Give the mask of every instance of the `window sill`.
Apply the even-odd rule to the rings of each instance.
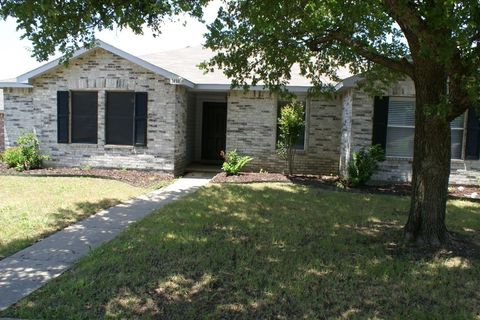
[[[98,144],[90,143],[59,143],[59,145],[68,146],[69,148],[80,149],[90,148],[91,149],[98,148]]]
[[[132,149],[136,148],[132,145],[119,145],[108,144],[104,145],[104,148],[107,149]]]
[[[106,144],[105,146],[104,144],[104,149],[108,149],[127,150],[144,150],[149,148],[146,146],[142,146],[124,145],[118,145]]]
[[[302,155],[307,154],[307,150],[305,149],[295,149],[295,152],[298,156],[298,154]],[[276,154],[279,150],[280,149],[275,149]]]
[[[413,157],[408,157],[390,156],[386,156],[386,161],[404,161],[413,162]],[[451,159],[451,162],[462,163],[466,161],[463,159]]]

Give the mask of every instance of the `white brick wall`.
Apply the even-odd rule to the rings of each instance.
[[[66,166],[84,166],[152,169],[170,171],[174,170],[175,132],[177,117],[177,105],[182,102],[176,91],[176,86],[170,84],[169,80],[144,69],[102,49],[97,49],[71,61],[68,67],[61,66],[33,80],[34,89],[7,89],[5,93],[6,140],[8,147],[12,145],[19,135],[25,132],[34,131],[39,138],[42,150],[52,157],[51,165]],[[104,134],[105,112],[105,92],[111,90],[148,91],[148,112],[147,147],[106,146]],[[57,111],[56,94],[58,90],[86,90],[84,89],[99,91],[98,116],[98,141],[96,145],[82,144],[57,144]]]
[[[254,170],[263,169],[274,172],[287,170],[284,162],[276,153],[277,96],[268,92],[255,92],[231,91],[228,97],[227,122],[227,150],[237,149],[239,153],[252,156],[254,160],[249,164],[249,169]],[[341,112],[340,99],[328,100],[320,98],[308,98],[307,103],[306,150],[297,152],[295,164],[296,172],[316,174],[336,174],[338,170],[340,149]]]
[[[352,152],[357,150],[362,146],[367,146],[371,145],[372,139],[373,117],[373,99],[360,91],[356,89],[351,93],[344,94],[344,108],[343,117],[344,127],[348,127],[349,119],[349,95],[353,95],[353,101],[351,127],[351,145],[350,152],[348,152],[347,144],[342,142],[342,157],[349,159]],[[395,181],[404,182],[411,181],[411,160],[407,159],[393,158],[387,158],[387,161],[381,163],[378,171],[372,178],[373,180],[386,181]],[[451,168],[450,183],[457,184],[478,184],[477,178],[480,176],[480,160],[470,161],[452,160]],[[414,97],[415,93],[414,86],[412,79],[399,82],[391,87],[386,94],[390,96],[403,96]],[[341,173],[346,174],[345,170],[341,170]],[[344,132],[347,140],[348,134]]]

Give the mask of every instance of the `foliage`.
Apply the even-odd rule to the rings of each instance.
[[[8,309],[0,313],[0,317],[28,319],[336,319],[477,319],[479,313],[480,262],[473,249],[473,257],[460,249],[458,253],[447,250],[426,254],[402,243],[401,221],[410,205],[406,197],[331,191],[297,185],[272,183],[241,185],[211,185],[158,210],[132,225],[115,239],[94,250],[65,273]],[[477,238],[480,227],[480,203],[454,200],[448,203],[448,229],[463,237]]]
[[[225,161],[224,162],[222,166],[222,170],[226,173],[227,176],[236,175],[238,175],[243,167],[249,162],[254,159],[248,156],[240,156],[235,149],[226,153],[222,152],[221,154]]]
[[[39,60],[46,60],[49,55],[55,54],[57,49],[69,56],[83,45],[90,46],[95,38],[95,33],[99,30],[118,28],[122,29],[128,28],[137,34],[142,34],[145,27],[150,27],[155,35],[159,35],[164,21],[182,13],[187,13],[191,16],[201,18],[202,14],[202,6],[207,4],[210,0],[186,0],[128,1],[82,0],[63,1],[58,3],[26,0],[19,1],[13,0],[0,0],[0,18],[12,17],[16,19],[19,29],[25,33],[21,36],[31,41],[33,45],[32,55]]]
[[[17,143],[18,147],[8,148],[4,153],[2,157],[3,161],[9,168],[14,168],[18,171],[30,170],[40,168],[43,160],[47,160],[48,157],[40,154],[38,138],[32,133],[28,133],[21,136],[17,139]]]
[[[294,163],[296,151],[295,145],[298,141],[301,135],[304,132],[305,124],[304,108],[302,102],[295,101],[281,108],[278,122],[279,128],[279,139],[277,143],[277,153],[286,161],[289,174],[292,175],[294,171]]]
[[[17,165],[20,170],[23,170],[23,162],[24,164],[22,152],[20,147],[12,147],[7,149],[6,149],[1,156],[1,160],[10,168],[17,168]]]
[[[348,174],[349,184],[354,187],[365,185],[365,183],[369,181],[374,172],[378,169],[378,162],[384,161],[385,157],[384,152],[380,145],[373,145],[375,146],[363,147],[357,152],[353,152],[352,158],[348,164]]]

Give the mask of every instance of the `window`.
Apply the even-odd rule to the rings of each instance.
[[[131,145],[142,146],[146,145],[147,110],[147,93],[137,92],[107,92],[106,115],[105,123],[106,127],[106,144],[121,145]]]
[[[388,117],[386,143],[386,155],[394,157],[413,157],[415,118],[415,103],[413,99],[409,98],[398,98],[390,97],[388,105]],[[452,144],[451,148],[452,154],[452,159],[458,159],[462,158],[464,130],[464,114],[451,122],[452,138]]]
[[[98,98],[97,92],[77,91],[70,92],[68,91],[57,91],[57,139],[58,143],[88,143],[97,144],[97,120]]]
[[[97,120],[98,98],[97,92],[89,92],[73,91],[71,94],[71,143],[88,143],[97,144]]]
[[[461,159],[462,157],[463,144],[464,136],[464,131],[465,115],[463,114],[455,119],[455,120],[451,122],[451,155],[452,159]]]
[[[296,144],[295,144],[294,148],[298,150],[305,150],[306,133],[306,129],[304,124],[303,130],[303,134],[301,134]],[[285,106],[290,102],[284,101],[278,101],[277,108],[277,121],[280,117],[281,111],[281,109]],[[303,105],[304,109],[304,121],[306,118],[306,103],[305,101],[301,101]],[[276,140],[278,143],[280,133],[278,121],[277,122],[277,135]]]

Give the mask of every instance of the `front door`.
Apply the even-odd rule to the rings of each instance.
[[[210,162],[220,162],[223,160],[219,153],[225,150],[226,142],[226,132],[227,110],[227,103],[217,102],[204,102],[203,105],[202,130],[202,160]]]

